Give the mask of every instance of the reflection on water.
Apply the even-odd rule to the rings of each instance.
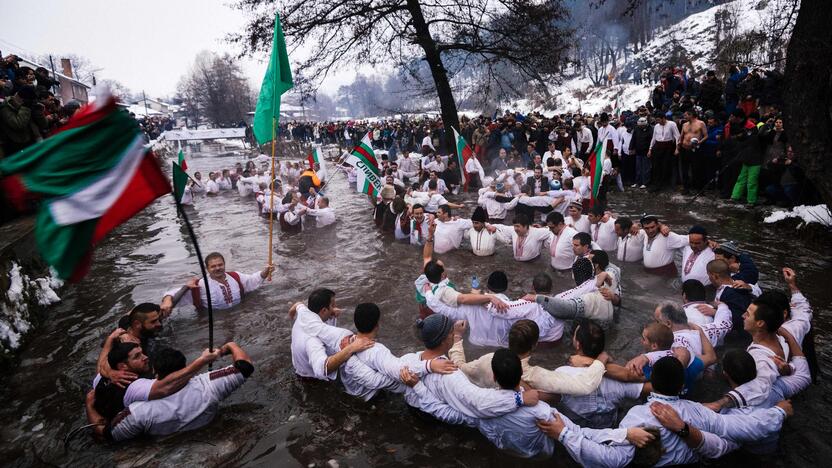
[[[65,450],[63,438],[70,430],[85,423],[82,401],[93,375],[99,347],[118,319],[135,303],[159,300],[163,292],[199,271],[184,228],[177,222],[171,198],[164,198],[121,227],[99,247],[88,279],[64,292],[64,301],[52,310],[51,318],[22,354],[21,366],[5,379],[0,410],[0,463],[7,466],[54,465],[216,465],[224,463],[269,466],[321,466],[333,458],[343,466],[507,466],[521,463],[500,454],[473,430],[429,424],[411,415],[400,397],[391,396],[366,404],[338,394],[332,385],[299,383],[294,377],[289,349],[290,323],[285,314],[290,303],[304,299],[313,288],[325,286],[337,291],[339,304],[347,308],[342,325],[351,327],[350,306],[367,301],[378,302],[383,312],[379,339],[398,355],[420,347],[411,329],[416,313],[411,284],[421,266],[421,252],[386,238],[375,230],[366,198],[349,189],[342,174],[332,182],[330,195],[339,219],[335,226],[294,235],[276,234],[274,253],[278,269],[271,283],[249,295],[241,308],[215,314],[215,343],[234,340],[243,345],[254,359],[256,370],[250,381],[225,403],[219,417],[207,428],[152,441],[142,440],[116,447],[93,443],[88,437],[76,437]],[[784,233],[760,224],[752,214],[700,201],[691,212],[682,212],[683,203],[643,195],[612,196],[614,210],[634,217],[643,212],[659,212],[680,232],[696,221],[704,225],[720,239],[735,239],[756,258],[763,285],[781,284],[776,271],[785,264],[797,268],[802,289],[815,307],[818,348],[822,364],[829,356],[829,305],[832,293],[826,284],[831,255],[785,238]],[[204,252],[223,251],[229,268],[248,272],[260,270],[267,261],[268,222],[257,216],[254,200],[240,198],[235,192],[201,199],[188,211]],[[832,455],[826,441],[830,435],[829,384],[821,381],[795,400],[795,417],[786,422],[781,452],[767,461],[779,466],[816,464]],[[623,265],[624,308],[614,331],[608,337],[608,351],[621,362],[639,352],[638,333],[659,300],[681,296],[671,281],[644,275],[638,266]],[[476,259],[464,251],[443,255],[450,276],[462,285],[474,274],[484,279],[492,269],[503,269],[510,276],[510,295],[518,296],[530,289],[532,275],[548,268],[544,258],[530,264],[514,262],[506,247],[489,259]],[[167,321],[161,338],[193,358],[207,345],[207,319],[194,311],[179,310]],[[230,167],[239,160],[236,156],[202,157],[188,158],[191,169],[203,172]],[[536,353],[533,359],[539,365],[560,366],[569,352],[568,342]],[[717,395],[724,387],[715,382],[704,387],[703,396]],[[570,277],[554,275],[556,289],[569,287]],[[468,356],[473,358],[490,350],[469,345]],[[558,465],[574,465],[560,450],[556,460]]]

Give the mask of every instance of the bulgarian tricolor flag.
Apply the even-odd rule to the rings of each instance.
[[[358,190],[373,197],[378,196],[382,187],[382,183],[380,177],[380,169],[373,150],[368,132],[345,160],[345,162],[355,168],[357,177],[356,181]]]
[[[1,186],[7,199],[18,209],[27,209],[26,202],[39,201],[35,225],[36,244],[44,260],[55,269],[60,277],[77,280],[86,275],[94,246],[116,227],[136,214],[158,197],[170,192],[171,188],[151,152],[145,148],[143,137],[135,121],[125,111],[118,109],[114,98],[106,96],[85,107],[53,136],[0,161]]]
[[[605,157],[606,151],[607,140],[603,141],[599,141],[594,150],[589,156],[588,158],[590,174],[590,197],[590,206],[594,206],[595,201],[598,197],[603,178],[603,162]]]
[[[467,162],[473,157],[473,152],[465,140],[455,128],[453,130],[455,135],[456,147],[460,171],[461,171],[464,181],[464,190],[467,191],[470,178],[470,176],[465,169]]]
[[[308,157],[308,161],[311,169],[314,171],[314,165],[317,164],[319,165],[319,179],[323,182],[326,178],[327,174],[325,165],[322,157],[320,151],[320,147],[313,147],[313,151]]]

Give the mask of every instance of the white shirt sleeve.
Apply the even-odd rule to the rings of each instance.
[[[265,279],[261,277],[260,272],[255,273],[251,274],[238,273],[240,277],[241,282],[245,290],[245,292],[249,292],[255,290],[262,285]]]
[[[326,364],[328,357],[325,347],[321,340],[315,337],[310,337],[304,344],[309,361],[310,366],[312,367],[315,378],[322,380],[335,380],[337,376],[337,370],[327,374],[326,368]]]
[[[127,407],[132,403],[138,401],[148,401],[150,392],[153,384],[157,379],[153,379],[139,378],[131,383],[126,390],[123,399],[124,406]]]
[[[420,380],[410,391],[416,394],[419,398],[420,409],[432,415],[438,419],[449,424],[474,426],[474,420],[453,408],[433,395]]]
[[[242,385],[247,380],[235,365],[231,365],[224,368],[220,369],[195,377],[196,378],[204,378],[208,380],[208,386],[211,391],[211,395],[216,402],[222,401]]]

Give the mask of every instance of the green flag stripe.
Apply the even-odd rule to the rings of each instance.
[[[117,111],[94,123],[62,132],[4,159],[0,163],[0,173],[19,173],[27,190],[49,197],[61,197],[70,195],[88,186],[118,164],[135,139],[138,130],[133,119],[124,111]]]

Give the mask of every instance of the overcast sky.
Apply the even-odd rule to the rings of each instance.
[[[172,95],[181,76],[186,73],[197,53],[206,49],[218,52],[239,52],[223,40],[227,33],[240,31],[245,23],[245,14],[228,6],[231,0],[144,0],[140,1],[102,0],[14,0],[3,2],[3,25],[0,29],[0,50],[3,54],[16,53],[28,57],[49,53],[72,53],[87,57],[99,70],[95,76],[100,79],[115,79],[134,91],[145,90],[149,96],[159,97]],[[259,88],[266,66],[265,59],[241,60],[240,64],[255,88]],[[338,86],[352,81],[354,73],[341,73],[340,76],[328,78],[323,90],[332,93]]]

